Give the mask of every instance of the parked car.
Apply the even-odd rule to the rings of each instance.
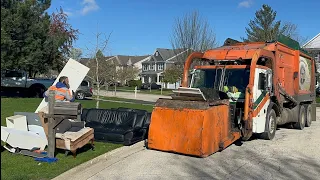
[[[55,79],[33,79],[28,77],[28,73],[26,71],[20,70],[2,70],[1,73],[1,91],[4,92],[19,92],[27,95],[30,97],[43,97],[43,93],[53,84],[54,80]]]
[[[316,88],[316,96],[319,97],[320,95],[320,86]]]
[[[85,81],[82,81],[80,85],[77,89],[75,93],[75,95],[76,99],[82,100],[86,98],[87,97],[91,97],[93,96],[93,92],[89,81],[83,80]]]
[[[159,85],[155,83],[144,83],[141,85],[141,89],[150,89],[151,86],[151,89],[161,89],[161,85]]]

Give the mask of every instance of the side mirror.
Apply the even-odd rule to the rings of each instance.
[[[267,81],[266,74],[262,73],[259,73],[258,88],[260,90],[266,90],[267,85]]]
[[[298,72],[294,72],[294,78],[293,76],[294,79],[298,78]]]

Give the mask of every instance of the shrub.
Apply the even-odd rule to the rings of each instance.
[[[136,87],[140,88],[142,84],[142,81],[140,80],[130,80],[128,83],[129,87],[133,87],[138,86]]]

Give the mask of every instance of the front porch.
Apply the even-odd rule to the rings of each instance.
[[[142,83],[155,83],[162,86],[162,88],[171,89],[175,89],[179,87],[181,83],[182,82],[177,82],[172,84],[168,83],[167,84],[162,82],[163,77],[162,72],[158,72],[160,73],[150,74],[143,74],[141,75],[141,79]]]

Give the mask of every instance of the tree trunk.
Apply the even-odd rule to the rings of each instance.
[[[96,107],[98,110],[99,106],[99,101],[100,95],[99,97],[100,92],[100,88],[98,84],[97,86],[97,90],[96,101]]]
[[[97,57],[95,58],[96,62],[96,76],[97,90],[96,103],[96,107],[98,110],[99,106],[99,102],[100,90],[99,73],[99,62]]]

